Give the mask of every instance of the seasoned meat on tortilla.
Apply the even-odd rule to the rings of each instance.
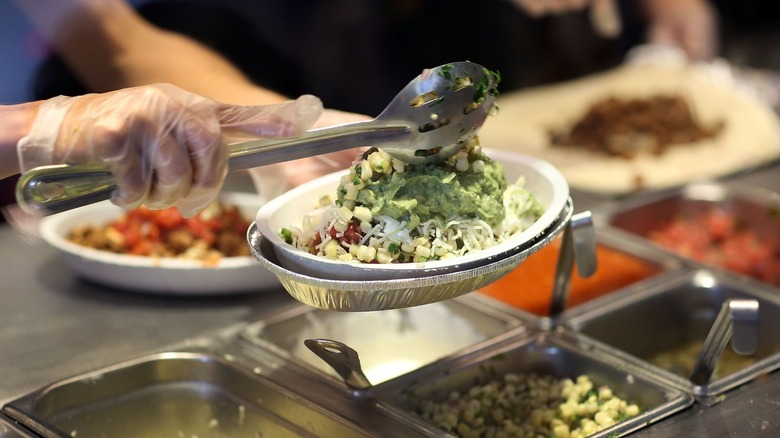
[[[668,148],[692,143],[718,136],[725,126],[723,121],[707,126],[697,121],[694,113],[686,100],[677,95],[657,95],[645,98],[628,98],[608,97],[594,103],[578,121],[566,132],[550,132],[551,145],[559,147],[576,147],[603,154],[631,159],[641,153],[659,155],[665,152]]]

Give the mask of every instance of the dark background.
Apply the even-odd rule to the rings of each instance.
[[[329,107],[375,115],[424,66],[433,66],[456,60],[468,59],[500,71],[503,77],[501,90],[505,91],[569,79],[618,65],[629,48],[642,42],[644,25],[641,14],[632,0],[619,0],[625,32],[618,40],[607,40],[594,35],[585,12],[530,20],[506,0],[379,0],[371,1],[283,0],[164,0],[144,2],[138,9],[150,21],[162,27],[187,34],[224,54],[257,82],[291,96],[307,93],[319,95]],[[712,1],[719,13],[720,54],[733,63],[780,72],[780,2],[773,0]],[[87,92],[55,55],[43,56],[26,84],[26,99],[42,99],[61,94],[74,95]],[[0,205],[13,202],[14,178],[0,182]],[[338,3],[349,4],[348,8],[333,8]]]

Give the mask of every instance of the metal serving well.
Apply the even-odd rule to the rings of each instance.
[[[549,329],[555,325],[557,320],[567,313],[585,306],[596,305],[603,300],[610,300],[612,295],[632,287],[639,287],[670,271],[683,268],[679,259],[669,257],[664,252],[640,242],[625,239],[612,233],[599,230],[595,234],[596,252],[604,249],[612,251],[632,262],[641,263],[646,266],[646,277],[638,278],[631,282],[620,279],[620,274],[613,274],[614,266],[606,265],[597,257],[595,277],[589,286],[587,295],[581,293],[574,298],[571,289],[572,277],[566,291],[554,290],[559,286],[554,277],[559,274],[560,266],[551,266],[543,273],[550,276],[551,291],[544,303],[540,300],[533,304],[534,308],[526,308],[513,304],[511,300],[492,296],[488,293],[477,295],[485,295],[488,302],[525,321],[531,326],[542,329]],[[510,289],[519,294],[523,293],[522,283],[510,283],[508,277],[501,287]],[[576,269],[572,275],[577,277]]]
[[[568,315],[560,323],[614,350],[611,354],[618,357],[627,355],[645,361],[649,367],[661,369],[672,375],[682,388],[699,396],[710,396],[722,393],[780,366],[780,339],[776,336],[780,329],[780,296],[774,288],[753,280],[718,271],[698,270],[672,272],[643,287],[615,297],[611,300]],[[695,384],[691,379],[692,366],[723,304],[728,300],[752,300],[759,302],[756,332],[756,352],[749,356],[740,356],[726,349],[718,361],[718,366],[724,372],[714,375],[708,384]]]
[[[604,208],[602,216],[608,225],[643,237],[676,215],[698,213],[717,204],[737,216],[740,221],[745,221],[751,228],[762,230],[770,228],[774,232],[776,223],[775,213],[780,206],[780,197],[775,193],[753,187],[749,188],[729,187],[722,184],[714,183],[698,183],[617,202]]]
[[[376,389],[379,407],[405,423],[417,428],[427,436],[441,436],[444,432],[424,420],[416,413],[423,400],[442,401],[455,389],[464,395],[471,387],[510,373],[534,374],[575,379],[581,375],[587,375],[596,386],[608,385],[615,395],[631,403],[636,403],[642,411],[638,416],[622,421],[591,436],[596,437],[621,436],[642,428],[682,410],[693,404],[693,398],[683,391],[674,388],[663,380],[628,361],[603,362],[604,353],[597,348],[582,347],[573,335],[562,329],[555,332],[539,332],[496,343],[486,348],[454,359],[445,365],[432,366]]]
[[[220,357],[196,352],[166,352],[145,357],[53,384],[3,406],[4,413],[44,437],[92,437],[109,436],[113,438],[130,437],[222,437],[227,436],[312,437],[316,436],[369,437],[371,433],[312,403],[264,377],[246,371]]]
[[[4,417],[0,413],[0,438],[24,438],[34,436],[29,433],[23,431],[9,419]]]
[[[673,257],[686,258],[685,254],[679,254],[649,240],[651,234],[661,229],[673,220],[697,217],[713,208],[733,216],[740,229],[747,229],[764,239],[780,240],[780,222],[778,214],[780,210],[780,194],[753,187],[745,188],[728,186],[715,182],[691,184],[678,188],[620,201],[607,205],[594,215],[595,223],[609,232],[616,233],[628,240],[637,239],[646,244],[648,243]]]
[[[327,338],[343,342],[356,350],[359,354],[363,369],[372,384],[378,384],[469,348],[473,348],[492,338],[506,336],[522,325],[521,321],[488,304],[485,298],[472,294],[440,302],[408,308],[370,312],[335,312],[299,305],[248,326],[240,333],[242,339],[263,350],[272,351],[282,358],[318,374],[324,373],[328,378],[337,378],[334,370],[304,346],[304,340],[308,338]]]

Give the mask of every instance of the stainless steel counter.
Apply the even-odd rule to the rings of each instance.
[[[295,303],[282,289],[261,294],[202,298],[169,297],[138,294],[110,289],[80,280],[45,242],[28,242],[6,224],[0,227],[0,277],[3,283],[0,287],[0,405],[55,381],[132,358],[192,339],[233,329],[244,323],[256,321]],[[721,403],[711,407],[696,406],[639,432],[635,436],[780,436],[780,375],[775,373],[729,393]],[[758,186],[780,191],[780,165],[729,179],[730,184]],[[597,209],[602,198],[575,193],[573,197],[577,211]],[[0,418],[0,436],[15,436],[9,427],[3,425]]]

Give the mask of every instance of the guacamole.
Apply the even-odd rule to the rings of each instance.
[[[524,188],[524,178],[520,177],[514,184],[507,184],[503,166],[485,155],[474,137],[457,153],[437,165],[412,165],[392,158],[388,153],[377,148],[371,148],[357,157],[347,173],[341,177],[335,202],[329,195],[319,200],[319,208],[303,219],[302,229],[282,230],[282,234],[288,242],[300,249],[335,260],[368,263],[422,263],[435,260],[445,260],[496,245],[515,233],[525,229],[539,218],[544,209],[529,191]]]
[[[414,228],[420,224],[432,219],[446,220],[456,216],[481,219],[493,227],[498,226],[504,218],[503,194],[507,187],[503,166],[483,154],[470,154],[468,170],[460,171],[449,165],[407,165],[403,172],[395,172],[367,182],[357,195],[356,204],[368,207],[373,215],[385,215],[407,222],[407,228]]]

